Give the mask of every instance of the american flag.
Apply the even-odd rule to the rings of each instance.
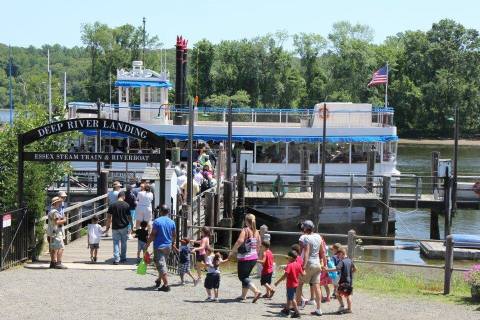
[[[367,86],[369,87],[374,86],[381,84],[387,84],[388,82],[388,68],[389,67],[385,66],[375,71],[377,72],[374,72],[371,80]]]

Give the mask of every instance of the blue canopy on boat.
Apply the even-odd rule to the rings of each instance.
[[[172,86],[171,82],[165,81],[141,81],[135,80],[137,81],[131,80],[118,80],[116,81],[115,82],[115,86],[118,87],[132,87],[136,88],[141,87],[154,87],[167,88],[171,88]]]
[[[313,143],[322,142],[322,136],[289,136],[267,135],[258,136],[256,135],[234,135],[232,137],[233,142],[285,142],[308,143]],[[327,136],[327,142],[334,143],[367,143],[382,142],[397,141],[399,137],[391,135],[366,135],[364,136]],[[194,140],[202,140],[207,141],[211,140],[216,141],[224,141],[228,138],[226,134],[194,134]],[[182,140],[187,140],[189,135],[181,133],[174,133],[154,132],[158,135],[171,140],[175,139]],[[102,130],[102,136],[106,136],[114,138],[124,138],[128,135],[106,130]],[[81,131],[87,135],[92,136],[96,135],[96,130],[90,130],[86,129]]]

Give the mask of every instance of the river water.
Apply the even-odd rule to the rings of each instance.
[[[401,144],[398,148],[398,154],[397,167],[401,173],[415,173],[423,175],[430,175],[431,165],[431,155],[432,151],[440,151],[440,158],[452,158],[453,154],[453,146],[449,145],[409,145]],[[411,209],[398,209],[397,213],[396,234],[397,237],[429,238],[430,218],[429,212]],[[393,251],[377,250],[366,250],[358,252],[364,259],[369,260],[389,261],[428,264],[440,264],[442,261],[433,261],[427,260],[421,257],[418,250],[397,250]],[[452,233],[480,234],[480,211],[472,210],[459,210],[453,220]],[[468,175],[480,173],[480,147],[476,146],[460,146],[458,167],[459,175],[463,174]],[[439,217],[441,237],[443,237],[443,216]],[[457,262],[456,260],[455,265],[469,266],[474,262]],[[406,244],[405,242],[397,241],[396,245]]]

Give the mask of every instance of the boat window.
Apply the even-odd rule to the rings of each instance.
[[[352,163],[360,163],[367,162],[368,146],[367,144],[361,143],[352,143],[352,148],[351,146],[352,154]]]
[[[151,92],[152,102],[156,103],[160,103],[161,101],[161,89],[159,88],[150,88]]]
[[[326,152],[327,150],[326,161],[328,163],[349,163],[349,144],[347,143],[327,143]]]
[[[149,87],[145,87],[143,91],[144,93],[144,102],[146,103],[150,102],[150,89]]]
[[[120,102],[127,102],[127,97],[128,89],[129,88],[121,87],[120,94]]]
[[[396,161],[395,160],[396,156],[396,152],[397,144],[395,141],[389,141],[391,142],[387,142],[384,144],[383,157],[383,161],[388,162]]]
[[[286,152],[285,143],[257,142],[256,147],[256,163],[286,163]]]

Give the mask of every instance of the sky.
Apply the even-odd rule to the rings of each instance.
[[[38,46],[57,43],[69,47],[82,44],[80,31],[82,24],[99,21],[112,27],[124,24],[141,25],[143,16],[146,18],[146,30],[151,35],[158,35],[165,47],[173,47],[177,35],[183,35],[192,44],[204,37],[215,43],[224,40],[251,38],[280,30],[284,30],[291,34],[302,32],[317,33],[327,36],[334,22],[345,20],[355,23],[368,24],[375,32],[374,42],[380,43],[388,36],[407,30],[428,30],[433,23],[445,18],[453,19],[469,28],[480,29],[480,20],[477,15],[480,10],[480,1],[474,0],[333,0],[241,0],[237,1],[223,0],[145,0],[141,1],[113,0],[3,0],[1,5],[0,32],[0,43],[10,44],[14,46]]]

